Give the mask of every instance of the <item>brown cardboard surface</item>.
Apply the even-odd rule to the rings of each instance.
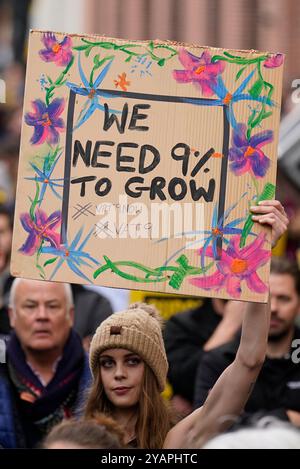
[[[236,51],[158,41],[139,42],[93,36],[31,31],[29,44],[11,269],[12,274],[21,277],[61,281],[198,296],[213,296],[263,302],[267,301],[270,248],[270,231],[249,222],[249,206],[262,198],[273,198],[275,179],[283,61],[283,55],[252,51]]]

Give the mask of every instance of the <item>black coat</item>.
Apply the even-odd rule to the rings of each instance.
[[[291,349],[291,352],[282,358],[269,358],[267,357],[251,394],[245,407],[245,413],[241,420],[240,424],[247,424],[255,414],[260,416],[265,415],[272,415],[282,419],[287,420],[286,410],[294,410],[300,413],[300,363],[293,362],[291,356],[295,349]],[[202,406],[206,399],[209,391],[213,386],[225,368],[233,362],[239,345],[239,335],[233,341],[206,353],[199,364],[196,380],[194,402],[196,408]],[[300,329],[295,327],[294,339],[300,339]]]
[[[86,288],[79,284],[71,284],[74,300],[75,309],[74,318],[74,328],[81,338],[93,335],[100,324],[114,312],[108,299],[97,292]]]
[[[203,346],[210,337],[222,318],[213,309],[211,300],[205,299],[201,306],[191,310],[174,315],[167,321],[164,332],[164,339],[169,365],[168,379],[173,388],[173,392],[180,395],[192,403],[194,394],[194,386],[197,367],[203,356]]]

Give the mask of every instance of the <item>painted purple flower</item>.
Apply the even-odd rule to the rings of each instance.
[[[211,56],[208,51],[204,51],[200,57],[194,55],[185,49],[183,47],[179,52],[179,59],[185,70],[173,70],[173,76],[178,83],[188,83],[192,82],[201,89],[204,96],[208,97],[215,94],[214,88],[217,86],[218,75],[224,71],[225,63],[222,61],[211,62]]]
[[[246,136],[246,125],[239,123],[233,132],[232,147],[229,151],[230,169],[238,176],[248,172],[257,178],[264,177],[270,165],[270,160],[260,148],[273,140],[273,131],[269,130],[261,132],[253,136],[249,140]]]
[[[264,67],[269,68],[275,68],[280,67],[283,63],[284,59],[284,55],[280,53],[278,53],[271,56],[266,59],[264,63]]]
[[[40,56],[44,61],[49,62],[55,62],[59,66],[64,66],[68,65],[72,57],[72,52],[71,48],[72,42],[69,36],[64,37],[63,41],[59,42],[58,41],[53,33],[45,33],[43,36],[42,41],[45,47],[46,48],[39,51]]]
[[[41,144],[46,141],[50,144],[57,144],[59,140],[59,132],[63,131],[65,126],[62,118],[58,116],[63,112],[65,103],[63,98],[56,98],[47,107],[45,103],[39,99],[32,102],[34,112],[29,112],[25,114],[25,121],[27,125],[34,126],[34,133],[30,141],[33,144]]]
[[[52,247],[58,247],[60,243],[60,234],[54,231],[55,228],[61,224],[61,211],[55,211],[48,217],[46,213],[41,209],[37,209],[33,220],[27,212],[20,215],[20,220],[23,227],[28,234],[28,236],[25,242],[19,250],[21,253],[28,255],[33,255],[38,250],[41,245],[42,241],[48,241]]]
[[[207,276],[191,278],[190,283],[200,288],[207,290],[214,290],[218,291],[224,287],[229,295],[235,298],[239,298],[241,294],[241,282],[245,281],[249,289],[256,293],[265,293],[268,289],[257,274],[257,270],[268,261],[271,253],[263,248],[265,240],[265,234],[261,233],[251,244],[241,249],[239,248],[240,242],[240,236],[235,236],[231,239],[226,251],[222,249],[221,260],[217,262],[217,269],[214,274]],[[214,253],[212,247],[208,247],[205,254],[209,258],[214,258]],[[201,256],[203,247],[198,252]]]

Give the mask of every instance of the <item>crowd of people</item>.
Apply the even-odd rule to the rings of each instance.
[[[299,373],[298,345],[299,333],[295,320],[300,311],[300,277],[297,265],[286,259],[273,259],[270,278],[270,302],[266,304],[204,299],[201,307],[172,316],[163,331],[161,316],[153,305],[137,303],[128,306],[125,310],[113,313],[108,301],[82,286],[10,277],[8,269],[11,222],[4,210],[1,216],[6,218],[3,231],[7,244],[2,266],[2,286],[1,333],[6,345],[6,357],[0,365],[0,445],[5,448],[195,448],[233,445],[230,434],[240,435],[240,444],[246,441],[255,448],[255,434],[261,446],[264,440],[258,434],[264,433],[268,445],[270,430],[278,434],[277,445],[300,445]],[[262,210],[261,216],[269,215],[273,244],[286,230],[288,221],[282,206],[278,201],[269,201]],[[167,401],[162,394],[168,379],[173,388],[173,398]],[[253,427],[269,418],[269,427]],[[276,425],[270,428],[270,419],[276,419]],[[246,430],[254,435],[248,439]],[[92,314],[87,313],[90,302]]]

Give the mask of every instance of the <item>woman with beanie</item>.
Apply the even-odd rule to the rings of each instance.
[[[115,313],[100,324],[92,340],[90,350],[90,364],[94,381],[88,400],[85,413],[85,418],[92,418],[100,412],[113,417],[125,432],[125,442],[129,447],[150,448],[162,448],[166,436],[172,425],[170,412],[161,395],[166,383],[168,364],[161,331],[161,318],[155,308],[149,305],[136,303],[132,305],[126,311]]]
[[[94,383],[90,392],[85,413],[85,418],[93,418],[99,411],[114,418],[125,431],[125,442],[128,446],[153,449],[162,448],[173,448],[202,447],[211,437],[228,429],[232,422],[232,417],[241,413],[254,385],[265,358],[270,316],[270,308],[269,304],[251,303],[243,303],[240,308],[245,308],[240,345],[234,361],[222,374],[210,392],[203,407],[196,410],[172,428],[170,413],[160,395],[165,385],[168,367],[161,329],[156,310],[148,305],[134,304],[125,311],[113,314],[99,326],[91,342],[90,355],[90,365],[94,379]],[[268,200],[256,207],[254,221],[272,226],[272,242],[273,246],[286,229],[288,222],[285,212],[280,202]]]

